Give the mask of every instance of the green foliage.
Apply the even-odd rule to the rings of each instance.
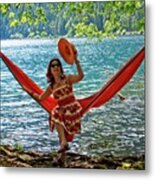
[[[28,36],[28,38],[33,38],[35,36],[35,32],[30,32]]]
[[[125,161],[121,163],[121,166],[119,166],[118,165],[117,170],[136,170],[134,169],[139,170],[143,170],[145,167],[144,161],[142,160],[132,161],[134,160],[131,161],[130,159],[130,162],[125,162]]]
[[[85,36],[89,35],[87,36],[94,36],[97,31],[98,33],[97,26],[95,24],[91,23],[89,25],[85,25],[85,23],[83,22],[81,23],[77,23],[79,24],[75,25],[75,33],[77,37]]]
[[[65,35],[79,37],[85,37],[87,36],[93,38],[93,37],[102,38],[106,36],[113,36],[131,33],[144,33],[144,0],[139,0],[135,1],[124,1],[90,2],[71,2],[49,3],[28,3],[22,4],[18,3],[12,4],[0,4],[1,13],[3,17],[2,28],[6,31],[6,30],[14,32],[20,29],[20,33],[24,32],[24,37],[34,37],[38,35],[42,37],[51,36]],[[9,25],[9,30],[3,27],[3,25]]]
[[[8,9],[9,11],[10,4],[0,4],[0,10],[2,15],[7,15]]]
[[[38,24],[39,22],[46,23],[46,15],[44,9],[42,7],[38,7],[35,12],[35,19],[36,17]]]
[[[15,20],[10,21],[10,27],[14,27],[18,25],[19,25],[19,21],[17,19],[13,19]]]
[[[23,146],[20,144],[16,143],[15,145],[14,143],[14,148],[18,151],[20,152],[23,151]]]
[[[48,32],[42,31],[40,35],[42,36],[40,37],[47,37],[48,34],[46,33]]]

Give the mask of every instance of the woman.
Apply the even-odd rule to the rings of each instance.
[[[49,121],[50,123],[50,128],[53,132],[54,127],[56,127],[59,136],[60,144],[60,149],[57,151],[61,153],[69,149],[68,142],[72,141],[74,134],[79,132],[80,130],[80,125],[81,111],[82,109],[80,104],[75,98],[73,91],[72,85],[75,83],[79,82],[84,76],[83,71],[81,67],[80,62],[77,58],[77,52],[75,48],[75,63],[77,67],[77,70],[78,74],[76,75],[66,75],[64,74],[62,66],[60,60],[56,58],[51,60],[49,63],[47,71],[47,76],[49,84],[50,83],[46,90],[40,95],[39,95],[35,93],[31,92],[31,95],[38,100],[41,101],[53,94],[54,98],[57,99],[58,105],[53,109],[51,113],[51,117]]]

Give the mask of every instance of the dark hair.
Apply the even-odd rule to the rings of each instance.
[[[51,60],[48,65],[46,76],[47,77],[47,81],[49,84],[50,82],[52,86],[55,82],[53,74],[51,72],[51,66],[53,61],[57,61],[60,66],[61,76],[62,80],[65,76],[64,77],[64,73],[61,62],[60,61],[58,58],[55,58],[51,59]]]

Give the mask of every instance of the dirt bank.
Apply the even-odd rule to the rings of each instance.
[[[17,149],[10,146],[8,146],[0,145],[0,166],[3,167],[26,167],[30,168],[33,167],[54,168],[82,168],[89,169],[87,168],[94,169],[131,169],[144,170],[145,168],[145,159],[144,155],[135,157],[123,157],[103,156],[98,157],[82,155],[69,152],[68,151],[65,155],[64,153],[60,159],[59,155],[55,152],[49,153],[48,154],[36,152],[29,152],[21,150],[17,150]]]

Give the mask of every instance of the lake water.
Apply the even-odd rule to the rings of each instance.
[[[109,102],[97,109],[94,109],[88,112],[86,116],[82,118],[82,129],[80,134],[76,135],[74,141],[70,144],[71,150],[81,154],[96,155],[111,155],[119,156],[143,154],[145,153],[145,135],[144,92],[144,61],[134,76],[130,81],[121,91],[127,98],[125,101],[121,102],[117,96],[113,97]],[[30,97],[24,92],[2,61],[1,62],[1,144],[8,144],[13,145],[18,144],[22,145],[25,150],[35,150],[47,152],[57,150],[58,146],[58,141],[57,132],[51,133],[48,126],[48,114]],[[85,39],[71,39],[75,44],[78,50],[78,52],[85,75],[84,79],[73,87],[77,98],[87,97],[97,91],[116,71],[144,45],[144,36],[130,36],[113,39],[106,39],[102,42],[96,42]],[[48,62],[54,57],[59,57],[61,60],[66,74],[76,73],[76,69],[74,65],[72,66],[65,63],[58,53],[57,44],[57,40],[5,40],[1,42],[1,50],[16,64],[20,67],[36,82],[44,89],[47,87],[46,76],[45,77]]]

